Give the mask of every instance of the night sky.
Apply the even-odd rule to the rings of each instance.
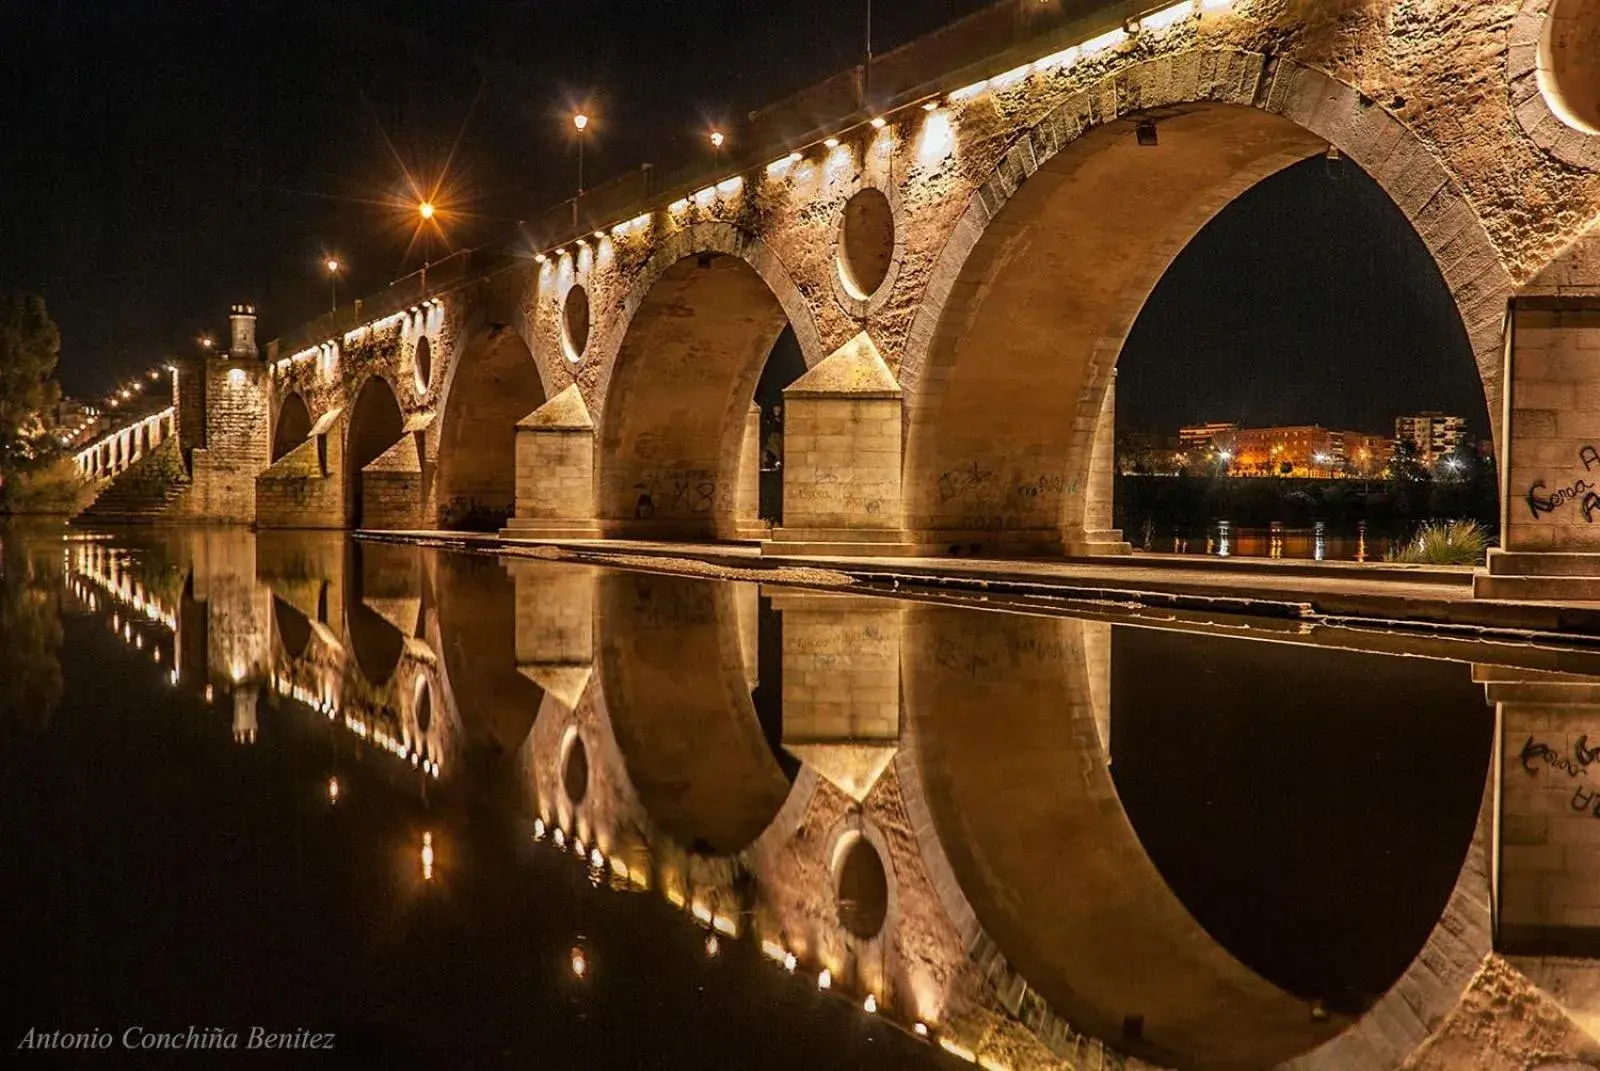
[[[596,118],[585,159],[589,186],[647,160],[666,170],[703,150],[705,130],[860,61],[865,0],[596,0],[586,3],[533,0],[341,0],[337,3],[150,4],[139,0],[42,0],[8,5],[0,29],[0,284],[43,293],[64,334],[61,376],[67,393],[94,397],[208,332],[222,334],[228,304],[251,299],[262,309],[262,338],[272,338],[325,311],[329,295],[321,261],[335,253],[349,266],[340,299],[376,290],[420,265],[425,250],[412,245],[406,170],[430,187],[448,163],[451,249],[509,239],[518,221],[569,195],[575,177],[566,116],[582,101]],[[1382,427],[1397,408],[1444,407],[1486,426],[1462,332],[1436,273],[1426,286],[1415,268],[1432,268],[1401,216],[1348,164],[1337,182],[1319,160],[1260,187],[1217,220],[1175,266],[1136,329],[1119,381],[1125,423],[1158,428],[1201,417]],[[979,7],[987,0],[879,0],[874,13],[874,50],[881,52]]]
[[[1117,394],[1119,429],[1172,433],[1180,424],[1232,419],[1246,426],[1320,423],[1326,428],[1392,433],[1394,415],[1434,409],[1466,417],[1470,434],[1487,437],[1490,423],[1468,339],[1446,284],[1421,239],[1381,187],[1349,160],[1314,157],[1271,176],[1229,205],[1184,250],[1148,300],[1118,362]]]

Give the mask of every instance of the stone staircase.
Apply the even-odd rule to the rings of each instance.
[[[1486,571],[1474,576],[1474,597],[1486,599],[1508,599],[1524,601],[1600,601],[1600,557],[1592,553],[1530,552],[1510,552],[1491,547],[1488,553]]]
[[[191,486],[175,440],[169,439],[105,483],[90,505],[78,515],[78,519],[88,521],[115,522],[155,520],[167,516],[172,506]]]

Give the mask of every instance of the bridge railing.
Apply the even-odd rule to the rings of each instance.
[[[340,337],[362,325],[403,310],[421,301],[494,274],[518,262],[515,257],[489,249],[465,249],[451,254],[393,282],[382,290],[361,297],[267,343],[265,358],[269,363]]]
[[[859,65],[750,114],[727,132],[735,151],[724,161],[709,161],[704,153],[669,170],[646,165],[583,191],[574,214],[572,197],[548,208],[523,225],[523,235],[534,250],[547,250],[674,201],[730,175],[751,171],[790,151],[819,142],[882,115],[933,98],[1126,25],[1171,3],[1134,0],[1110,3],[1097,0],[1003,0],[872,59],[870,74]]]
[[[73,460],[81,475],[87,478],[108,478],[119,474],[176,433],[176,407],[169,403],[165,408],[139,417],[103,435],[93,442],[74,451]]]

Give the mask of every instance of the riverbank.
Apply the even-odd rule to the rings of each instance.
[[[1522,602],[1473,599],[1471,568],[1233,558],[1225,559],[1138,553],[1128,557],[1063,560],[1016,560],[969,558],[863,558],[761,554],[753,544],[656,542],[637,540],[521,540],[476,532],[357,532],[358,538],[446,547],[490,553],[775,583],[906,593],[961,593],[978,598],[1001,597],[1039,602],[1113,603],[1267,618],[1379,624],[1391,628],[1534,642],[1546,636],[1565,642],[1600,643],[1600,602]]]

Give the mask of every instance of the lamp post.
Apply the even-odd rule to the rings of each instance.
[[[421,200],[417,207],[418,214],[421,220],[421,225],[424,250],[424,264],[421,271],[421,288],[425,293],[427,288],[426,275],[429,262],[430,244],[430,238],[428,227],[434,218],[436,210],[431,200]]]
[[[572,120],[576,133],[577,145],[577,180],[576,191],[573,201],[573,225],[575,232],[578,228],[579,216],[579,204],[584,189],[583,180],[584,134],[589,123],[589,118],[584,112],[578,112],[573,115]]]
[[[329,257],[324,264],[330,278],[330,289],[331,311],[337,312],[337,279],[342,266],[336,258]]]
[[[726,139],[724,134],[718,130],[714,129],[709,132],[709,139],[713,148],[713,158],[716,165],[720,166],[721,156],[721,151]]]

